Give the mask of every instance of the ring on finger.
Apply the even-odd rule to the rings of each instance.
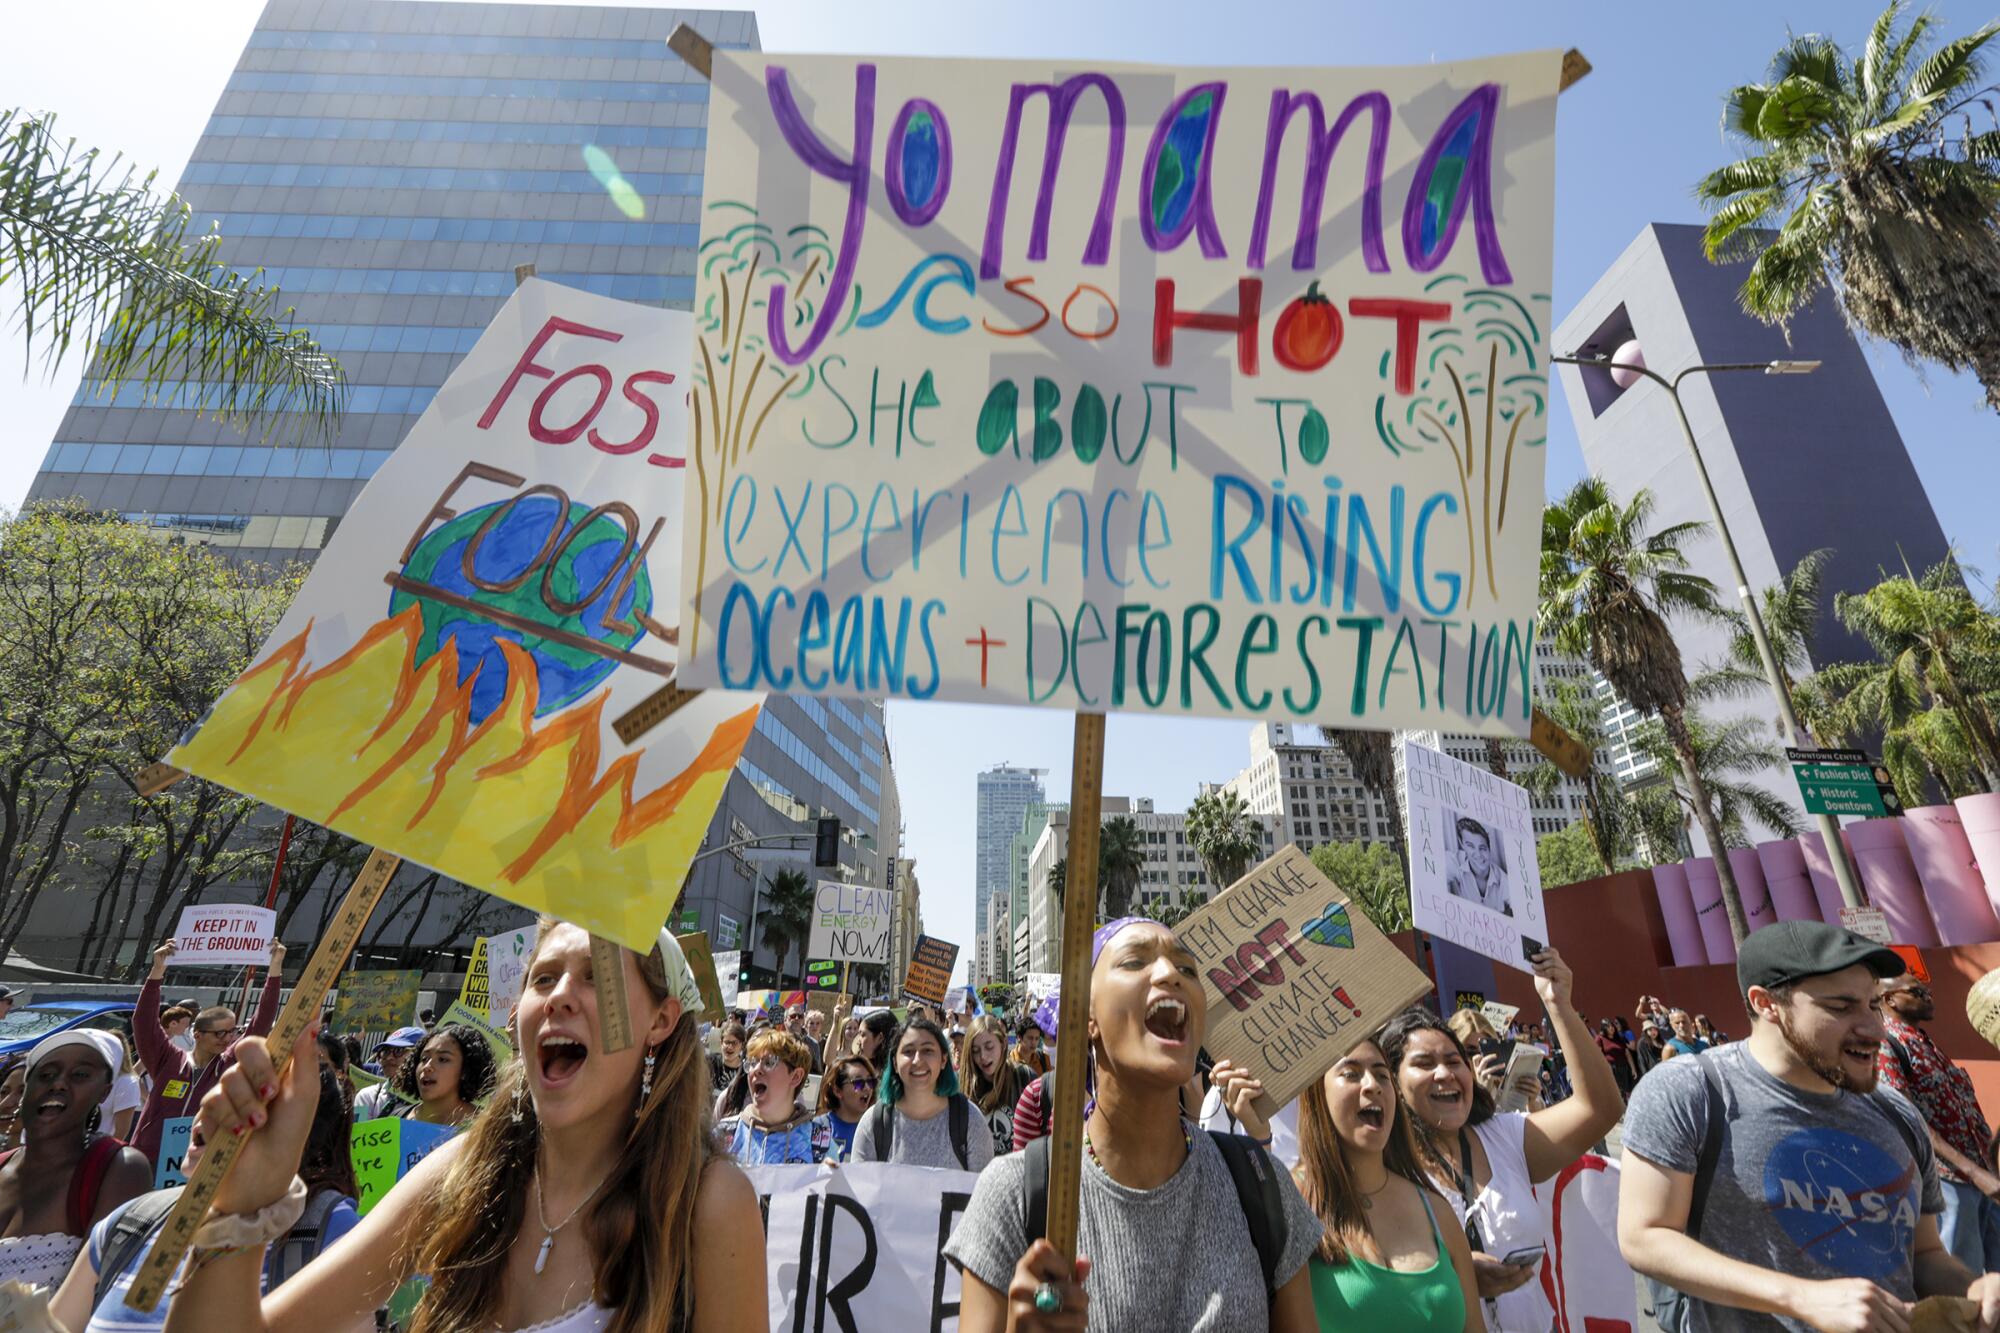
[[[1062,1291],[1053,1282],[1043,1282],[1036,1289],[1033,1300],[1036,1310],[1041,1313],[1050,1315],[1060,1312],[1064,1306]]]

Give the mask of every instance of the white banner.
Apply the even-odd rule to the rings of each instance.
[[[206,904],[184,908],[173,936],[176,948],[169,962],[175,966],[202,966],[259,967],[268,963],[275,916],[274,910],[244,904]]]
[[[497,1026],[505,1026],[522,991],[527,967],[533,954],[538,934],[538,927],[533,925],[487,938],[488,1010],[492,1020]]]
[[[880,965],[888,962],[896,895],[891,890],[824,879],[817,885],[808,952],[808,958]]]
[[[1397,68],[1215,68],[717,52],[714,59],[697,286],[681,641],[687,682],[710,687],[1314,721],[1526,735],[1547,421],[1556,89],[1562,57],[1552,50]]]
[[[1617,1242],[1617,1213],[1620,1176],[1618,1162],[1587,1153],[1551,1180],[1535,1187],[1550,1241],[1548,1256],[1537,1278],[1556,1315],[1555,1333],[1584,1333],[1639,1328],[1634,1273],[1624,1260]]]
[[[1548,940],[1528,793],[1521,786],[1414,741],[1404,740],[1403,749],[1410,845],[1412,918],[1415,926],[1484,956],[1523,971],[1532,971],[1525,958]]]
[[[978,1177],[973,1173],[868,1163],[842,1166],[752,1166],[745,1169],[765,1208],[771,1329],[776,1333],[820,1333],[824,1330],[897,1330],[901,1333],[946,1333],[956,1330],[961,1277],[941,1252],[965,1208]]]

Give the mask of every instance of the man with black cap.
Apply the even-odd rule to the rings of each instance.
[[[1693,1333],[1747,1330],[1906,1330],[1912,1302],[1929,1295],[1969,1296],[1980,1303],[1980,1329],[2000,1329],[2000,1273],[1975,1279],[1944,1247],[1936,1225],[1943,1201],[1930,1142],[1919,1114],[1901,1094],[1877,1087],[1877,1055],[1884,1036],[1877,982],[1902,973],[1905,963],[1890,949],[1822,922],[1788,921],[1764,927],[1742,942],[1737,961],[1738,983],[1752,1022],[1748,1040],[1663,1064],[1637,1086],[1626,1113],[1618,1220],[1620,1248],[1634,1270],[1685,1296],[1685,1327]],[[1678,1312],[1655,1304],[1655,1318],[1670,1329]]]

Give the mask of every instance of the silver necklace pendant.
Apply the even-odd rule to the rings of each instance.
[[[539,1275],[544,1271],[555,1239],[554,1232],[547,1232],[543,1240],[540,1244],[533,1271]]]

